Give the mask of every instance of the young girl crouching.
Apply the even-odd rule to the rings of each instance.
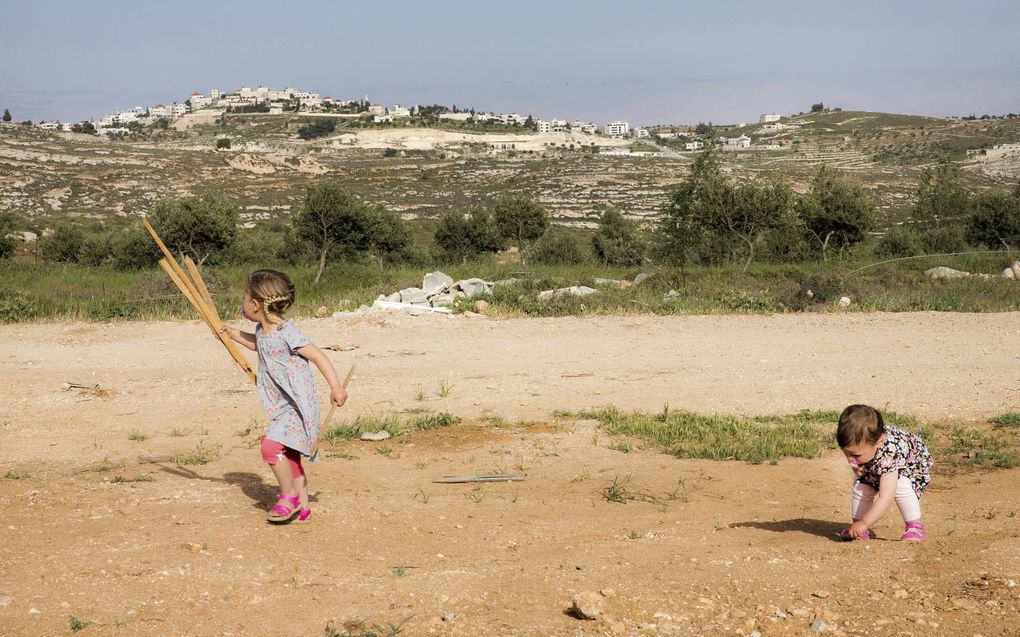
[[[870,529],[885,515],[894,500],[904,520],[905,528],[901,541],[922,541],[926,539],[926,531],[921,519],[919,499],[930,480],[932,457],[924,442],[917,436],[897,428],[885,425],[881,414],[873,408],[865,405],[850,405],[840,415],[835,438],[855,472],[851,495],[852,525],[839,534],[845,540],[870,540]]]

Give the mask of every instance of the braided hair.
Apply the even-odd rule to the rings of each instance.
[[[245,292],[253,299],[261,303],[263,309],[266,313],[280,317],[292,306],[295,300],[295,288],[290,278],[285,274],[274,270],[264,269],[252,272],[248,277],[245,283]]]

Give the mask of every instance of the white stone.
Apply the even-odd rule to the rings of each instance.
[[[469,298],[480,295],[490,293],[492,288],[493,284],[478,278],[473,278],[458,281],[453,285],[461,291]]]
[[[575,615],[582,619],[594,620],[600,616],[604,610],[605,603],[603,597],[598,593],[591,591],[586,591],[577,594],[573,597],[572,604],[572,609]]]
[[[960,271],[950,268],[942,266],[937,266],[925,271],[925,275],[934,279],[947,279],[964,278],[972,275],[968,272]]]
[[[570,287],[548,290],[540,292],[537,297],[539,301],[545,301],[562,295],[585,296],[596,293],[595,289],[585,286],[570,286]]]
[[[842,307],[848,307],[852,302],[850,298],[845,296],[844,296],[840,298],[839,302],[839,306]]]
[[[444,273],[438,271],[426,274],[423,279],[422,288],[427,295],[431,296],[449,287],[454,283],[453,279]]]
[[[642,272],[635,276],[633,280],[633,284],[638,285],[653,276],[645,272]]]

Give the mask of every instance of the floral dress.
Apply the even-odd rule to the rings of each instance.
[[[877,451],[873,459],[861,466],[863,473],[857,480],[878,490],[882,475],[894,472],[909,479],[918,499],[931,480],[930,470],[933,463],[932,456],[923,441],[916,435],[894,427],[886,427],[886,441]]]
[[[259,364],[257,379],[258,395],[270,422],[265,433],[266,438],[278,442],[307,456],[311,455],[319,431],[321,416],[317,390],[309,361],[295,351],[310,344],[309,339],[289,320],[270,333],[263,332],[261,326],[257,324],[255,332]]]

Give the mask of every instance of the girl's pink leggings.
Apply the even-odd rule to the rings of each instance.
[[[294,479],[304,476],[304,473],[301,461],[301,453],[294,449],[287,447],[276,441],[266,438],[262,440],[261,447],[262,457],[267,464],[274,465],[278,462],[285,459],[290,465],[292,469],[292,474]]]

